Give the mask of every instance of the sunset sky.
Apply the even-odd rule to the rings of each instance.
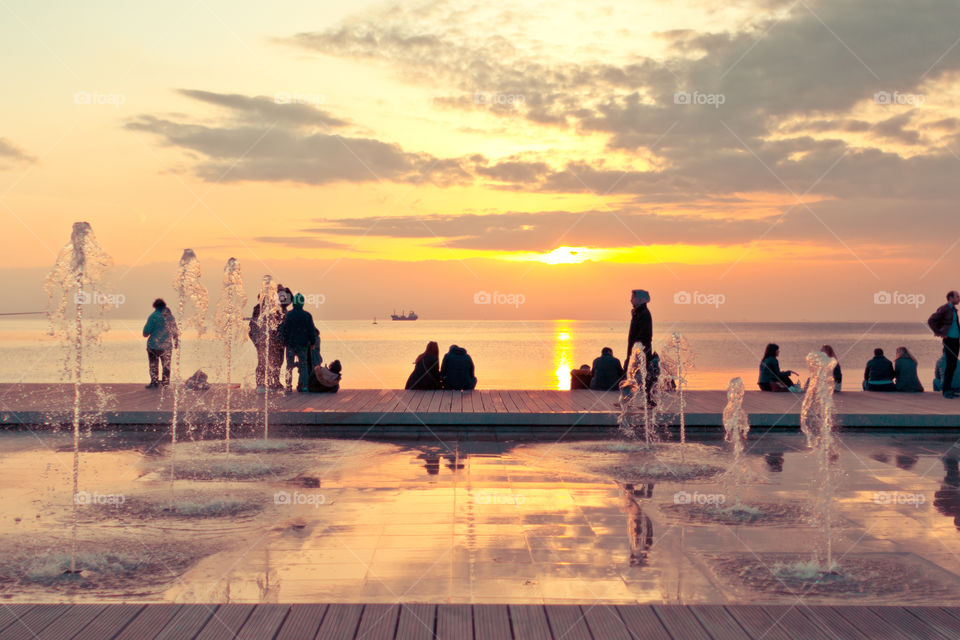
[[[953,0],[887,0],[722,2],[718,1],[425,3],[175,0],[160,4],[0,0],[0,32],[5,98],[0,104],[0,272],[5,290],[0,313],[43,309],[42,280],[76,220],[88,220],[116,265],[112,286],[127,297],[124,315],[145,316],[150,298],[173,295],[171,281],[182,249],[195,248],[214,298],[221,268],[230,255],[240,259],[252,294],[262,273],[324,298],[321,316],[358,319],[411,307],[427,318],[622,318],[631,288],[649,288],[656,317],[677,320],[924,320],[960,280],[960,4]],[[523,296],[523,304],[475,304],[481,292]]]

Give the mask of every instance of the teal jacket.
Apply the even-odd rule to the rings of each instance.
[[[170,350],[174,344],[178,346],[179,342],[178,328],[173,315],[166,306],[153,312],[148,318],[143,330],[143,336],[148,338],[147,348],[154,350]]]

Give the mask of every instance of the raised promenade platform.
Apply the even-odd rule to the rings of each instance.
[[[270,425],[313,435],[395,437],[442,432],[466,437],[490,435],[509,437],[518,435],[554,437],[560,432],[574,435],[601,434],[616,427],[618,415],[616,392],[533,390],[419,391],[363,389],[343,389],[338,394],[274,393],[269,396]],[[871,393],[856,391],[836,394],[838,422],[846,428],[960,429],[960,399],[950,401],[937,394]],[[173,411],[173,390],[147,390],[138,384],[106,384],[98,388],[84,384],[81,403],[86,418],[94,428],[150,428],[170,425]],[[1,384],[0,389],[0,424],[9,428],[65,425],[72,421],[73,387],[68,384]],[[799,427],[802,398],[800,394],[747,391],[744,405],[754,427],[793,428]],[[192,425],[225,423],[226,388],[219,384],[204,392],[186,391],[180,392],[180,410],[184,420]],[[693,429],[720,427],[726,398],[725,391],[686,391],[686,424]],[[232,390],[232,423],[237,429],[262,424],[264,396],[249,390]],[[103,409],[96,417],[92,412],[96,406]]]

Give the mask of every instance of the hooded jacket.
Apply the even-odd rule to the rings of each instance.
[[[471,390],[475,388],[477,381],[475,375],[474,362],[465,349],[456,345],[452,345],[447,354],[444,355],[440,371],[444,389],[459,390]]]

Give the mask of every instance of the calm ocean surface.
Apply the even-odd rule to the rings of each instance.
[[[419,321],[413,322],[319,321],[324,361],[341,360],[344,368],[343,388],[402,388],[415,358],[430,340],[437,340],[444,354],[451,343],[465,347],[475,360],[479,389],[569,389],[570,369],[591,363],[603,346],[611,346],[619,359],[625,356],[628,319],[612,321]],[[781,368],[800,371],[806,379],[805,355],[825,343],[834,346],[844,370],[844,389],[859,389],[865,364],[875,347],[882,347],[892,360],[897,346],[907,346],[920,361],[920,378],[929,391],[941,344],[922,323],[679,323],[654,325],[654,349],[674,330],[686,336],[695,357],[695,368],[687,375],[690,389],[724,389],[732,376],[742,376],[749,390],[756,387],[758,364],[766,343],[772,341],[781,345]],[[65,348],[48,336],[46,319],[0,318],[0,382],[51,382],[63,380]],[[114,319],[100,346],[86,357],[85,378],[105,382],[148,382],[145,340],[140,336],[143,320]],[[183,376],[202,368],[214,382],[225,378],[223,346],[210,335],[200,339],[191,331],[183,339]],[[252,386],[256,355],[248,340],[234,350],[233,380]]]

